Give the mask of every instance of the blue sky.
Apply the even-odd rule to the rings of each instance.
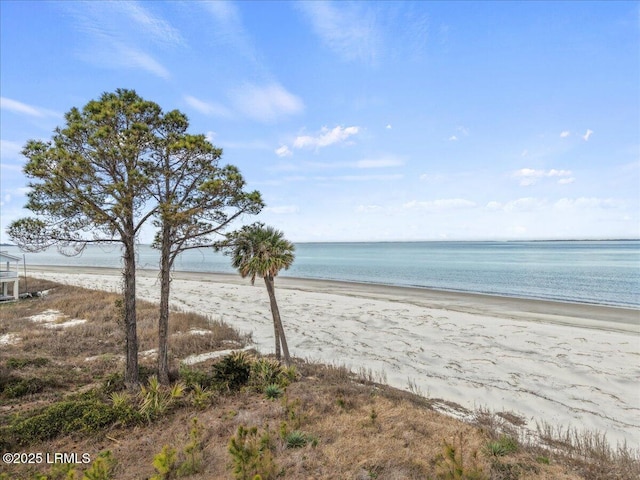
[[[267,206],[257,219],[283,230],[292,241],[341,241],[603,238],[640,238],[640,4],[636,2],[333,2],[44,2],[3,0],[0,4],[1,242],[9,241],[4,228],[13,220],[24,215],[26,182],[20,150],[29,138],[50,139],[55,126],[62,125],[64,113],[117,88],[129,88],[168,111],[177,108],[189,116],[192,133],[204,133],[224,151],[223,163],[237,164],[251,188],[260,189]],[[140,240],[148,241],[153,233],[148,229]]]

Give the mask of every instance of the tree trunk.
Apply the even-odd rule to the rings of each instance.
[[[281,340],[284,357],[284,363],[288,367],[291,363],[288,347],[276,300],[274,282],[274,277],[270,275],[264,276],[264,278],[269,296],[271,309],[273,318],[277,349],[276,354],[277,359],[280,361],[278,340]]]
[[[169,384],[168,345],[169,302],[171,277],[170,276],[171,265],[170,252],[170,247],[168,238],[170,234],[169,229],[166,225],[163,228],[163,235],[161,252],[160,271],[160,281],[161,285],[158,333],[158,350],[157,355],[158,377],[161,384]]]
[[[281,336],[278,323],[275,318],[279,316],[279,312],[276,301],[275,297],[275,293],[274,289],[269,282],[268,277],[265,276],[264,278],[270,301],[270,307],[271,309],[274,328],[275,346],[275,353],[277,361],[281,361],[281,341],[280,343]]]
[[[136,292],[135,271],[136,267],[135,248],[134,238],[127,238],[123,240],[124,246],[124,253],[123,257],[124,263],[124,288],[125,324],[126,352],[125,383],[129,389],[137,389],[139,382],[138,359],[137,325],[136,312]]]

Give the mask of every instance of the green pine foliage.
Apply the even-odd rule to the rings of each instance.
[[[108,451],[101,452],[93,462],[89,468],[83,473],[83,480],[111,480],[113,477],[113,473],[116,465],[116,461],[111,452],[107,450]]]
[[[266,429],[260,436],[257,427],[246,428],[242,425],[238,427],[237,434],[230,439],[228,449],[233,461],[233,472],[235,480],[253,480],[258,476],[263,480],[269,480],[275,478],[277,469],[272,454],[272,444],[270,434]]]

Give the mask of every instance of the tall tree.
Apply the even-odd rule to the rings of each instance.
[[[153,245],[160,250],[160,277],[161,289],[159,322],[158,367],[159,381],[169,383],[168,345],[169,306],[171,271],[176,257],[186,250],[203,247],[211,247],[220,234],[236,219],[243,214],[258,214],[263,206],[259,191],[248,192],[244,190],[245,182],[237,168],[229,165],[221,167],[217,164],[223,150],[214,147],[203,135],[191,135],[187,133],[188,123],[186,116],[178,111],[171,111],[166,114],[159,134],[157,147],[153,155],[155,168],[158,173],[153,183],[149,185],[149,191],[159,205],[154,223],[158,228]]]
[[[282,345],[285,365],[289,365],[291,361],[285,334],[280,315],[275,295],[275,278],[281,269],[289,269],[295,258],[294,252],[295,248],[293,244],[284,238],[283,232],[260,223],[256,223],[245,227],[228,235],[227,239],[218,246],[232,257],[232,266],[237,269],[243,278],[251,276],[251,284],[254,284],[256,276],[263,277],[269,297],[274,326],[276,358],[281,359],[280,343]]]
[[[91,100],[81,111],[74,107],[65,116],[66,126],[56,129],[51,142],[30,140],[21,153],[28,159],[24,172],[30,180],[27,207],[37,216],[14,221],[8,228],[9,236],[22,248],[28,251],[38,251],[54,245],[67,254],[79,254],[88,243],[119,242],[122,246],[123,270],[124,323],[126,342],[125,382],[131,388],[138,384],[138,375],[136,307],[136,240],[142,226],[155,212],[154,208],[145,208],[152,169],[151,154],[156,143],[156,132],[162,124],[161,109],[157,104],[144,100],[131,90],[119,89],[112,93],[104,93],[99,100]]]

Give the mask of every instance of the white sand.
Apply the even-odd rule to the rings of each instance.
[[[536,421],[604,432],[612,445],[625,441],[632,447],[640,448],[640,352],[639,311],[425,291],[421,290],[277,278],[276,293],[292,356],[385,373],[388,384],[407,390],[410,382],[427,396],[455,402],[470,409],[482,407],[495,411],[511,411],[523,416],[534,429]],[[257,349],[265,353],[273,352],[273,330],[266,290],[258,280],[253,288],[238,277],[192,273],[175,275],[172,285],[172,306],[222,319],[242,332],[252,332]],[[59,268],[39,268],[30,275],[58,282],[116,291],[121,285],[121,276],[108,270],[95,274],[98,269],[85,269],[79,273]],[[145,271],[138,276],[138,298],[158,301],[159,289],[156,273]]]

